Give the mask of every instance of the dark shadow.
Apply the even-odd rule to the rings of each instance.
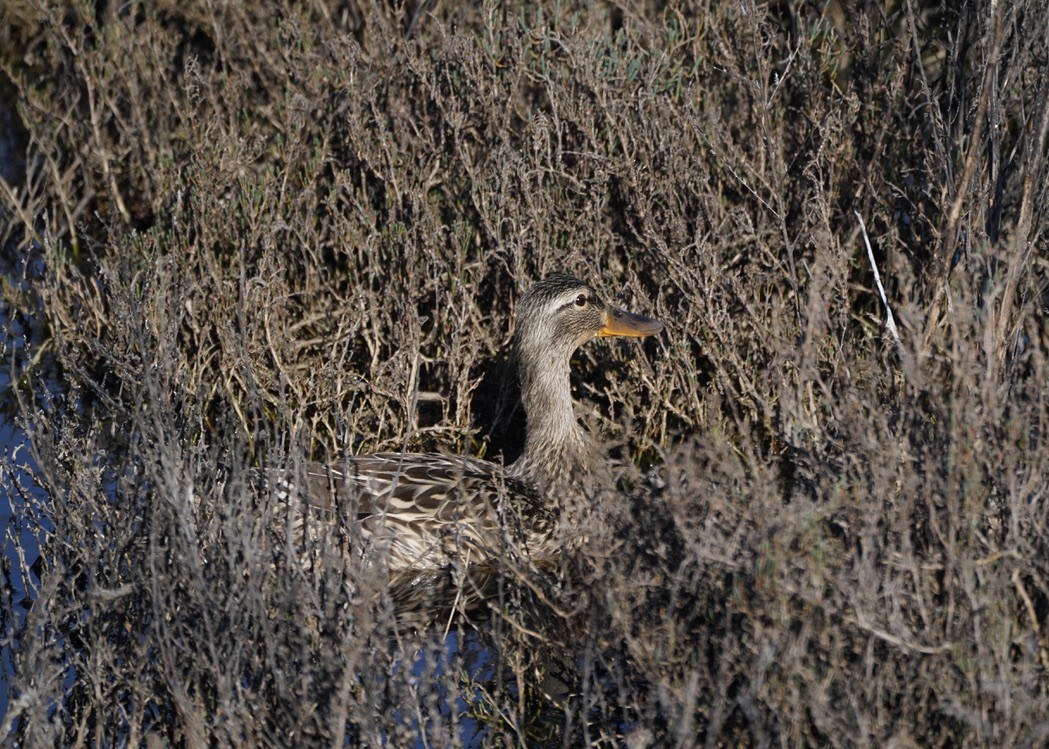
[[[484,371],[480,383],[474,392],[471,402],[471,412],[473,416],[473,426],[478,430],[480,438],[487,444],[486,457],[495,458],[501,455],[504,463],[509,464],[516,460],[524,450],[526,428],[525,415],[521,404],[520,389],[515,358],[511,347],[507,347],[490,360],[477,368]],[[482,374],[473,371],[471,375]]]

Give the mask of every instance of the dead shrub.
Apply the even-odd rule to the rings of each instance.
[[[5,240],[21,283],[6,290],[10,337],[29,336],[13,361],[11,398],[32,448],[7,455],[2,479],[12,504],[5,572],[4,611],[8,743],[42,745],[165,740],[180,744],[549,745],[1040,745],[1047,735],[1047,429],[1045,295],[1047,85],[1044,7],[1038,4],[782,4],[443,6],[318,4],[40,4],[20,15],[18,44],[3,59],[28,136],[25,184],[1,186]],[[488,613],[452,617],[425,631],[404,630],[382,574],[352,565],[350,521],[302,567],[285,563],[297,551],[271,522],[281,507],[252,481],[257,467],[294,472],[303,462],[383,449],[436,449],[512,457],[518,448],[503,368],[515,300],[532,280],[557,269],[578,274],[610,297],[664,320],[666,333],[642,346],[599,343],[581,351],[574,376],[584,421],[609,448],[615,489],[598,498],[591,542],[548,578],[504,581]],[[889,334],[865,242],[869,241],[900,334]]]

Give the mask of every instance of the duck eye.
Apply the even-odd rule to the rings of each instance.
[[[575,305],[578,307],[584,307],[588,302],[588,297],[584,294],[579,294],[575,300]]]

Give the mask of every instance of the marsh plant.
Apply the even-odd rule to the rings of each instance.
[[[1043,2],[612,3],[32,2],[4,6],[0,54],[17,109],[25,173],[0,185],[10,379],[2,404],[29,442],[6,453],[0,476],[10,503],[1,607],[6,708],[2,732],[10,746],[100,745],[627,746],[1038,746],[1049,732],[1049,509],[1049,347],[1046,287],[1049,12]],[[256,480],[261,470],[297,477],[308,462],[386,450],[448,451],[510,463],[523,449],[510,346],[515,306],[528,285],[555,271],[582,278],[604,298],[663,321],[658,338],[592,343],[575,354],[572,379],[579,416],[607,458],[607,482],[593,494],[577,544],[541,575],[507,569],[481,608],[453,605],[424,624],[406,626],[381,564],[360,562],[357,518],[347,512],[312,546],[289,540],[281,498]]]

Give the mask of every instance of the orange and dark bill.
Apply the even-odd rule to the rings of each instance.
[[[643,337],[659,333],[663,328],[663,324],[654,319],[628,312],[609,306],[606,311],[605,323],[598,333],[598,337],[623,336]]]

